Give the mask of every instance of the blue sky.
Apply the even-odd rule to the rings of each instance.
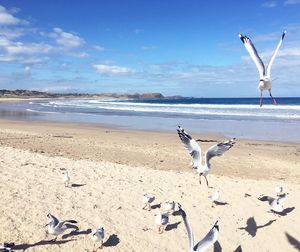
[[[258,71],[237,35],[241,33],[251,38],[261,56],[267,63],[270,58],[283,30],[287,30],[287,35],[272,68],[273,92],[273,96],[300,96],[300,0],[248,1],[184,1],[180,0],[166,1],[117,0],[103,1],[90,0],[84,1],[44,1],[32,0],[12,1],[0,1],[0,89],[30,89],[54,92],[160,92],[166,95],[177,95],[201,97],[255,97],[259,95],[257,88],[258,82]]]

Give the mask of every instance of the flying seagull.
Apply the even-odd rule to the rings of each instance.
[[[271,94],[272,84],[270,73],[272,65],[280,47],[285,36],[286,32],[287,31],[284,31],[272,57],[266,69],[263,62],[259,56],[252,42],[248,37],[241,34],[238,34],[246,49],[250,55],[255,64],[258,69],[260,81],[259,82],[258,88],[261,92],[260,97],[260,108],[262,105],[262,91],[267,90],[269,91],[270,96],[273,100],[274,105],[278,105],[275,99]]]
[[[55,241],[57,237],[57,236],[61,234],[65,231],[70,228],[73,229],[78,229],[78,227],[74,225],[70,225],[70,223],[75,224],[78,222],[74,220],[70,220],[60,221],[54,216],[49,213],[47,216],[48,218],[48,224],[45,226],[48,226],[48,233],[52,235],[56,236]]]
[[[211,168],[210,159],[211,159],[216,156],[221,156],[235,144],[234,140],[236,139],[234,138],[227,141],[216,144],[209,148],[205,154],[205,162],[203,166],[202,163],[201,150],[199,145],[184,129],[179,126],[178,127],[177,132],[184,146],[189,152],[193,159],[193,168],[196,169],[199,174],[199,182],[201,185],[201,176],[204,176],[207,185],[208,187],[208,183],[207,176]]]
[[[189,252],[204,252],[216,242],[218,238],[219,228],[218,222],[217,220],[211,229],[208,233],[207,233],[205,237],[195,245],[194,246],[193,234],[192,230],[188,221],[187,216],[184,210],[182,209],[180,204],[178,202],[179,211],[182,218],[188,234],[189,244]]]

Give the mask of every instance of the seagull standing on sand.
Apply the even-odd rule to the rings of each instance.
[[[235,144],[234,140],[236,139],[234,138],[224,142],[219,143],[213,146],[208,149],[205,155],[205,162],[203,166],[202,164],[201,149],[197,142],[182,128],[178,126],[177,132],[184,146],[189,152],[193,159],[193,167],[195,170],[196,168],[199,175],[199,182],[201,185],[201,176],[204,176],[207,185],[208,187],[208,183],[207,176],[211,168],[210,159],[216,156],[221,156]]]
[[[61,234],[68,229],[72,228],[73,229],[78,229],[78,227],[74,225],[70,225],[70,223],[75,224],[78,222],[74,220],[70,220],[60,221],[54,216],[49,213],[47,216],[48,218],[48,224],[45,226],[48,226],[48,233],[52,235],[56,236],[55,240],[57,239],[57,236]]]
[[[146,193],[146,194],[143,195],[143,201],[144,205],[143,209],[145,210],[146,208],[149,212],[151,209],[151,203],[155,200],[155,196],[151,195]]]
[[[95,252],[99,249],[102,249],[103,248],[103,244],[104,234],[105,234],[104,232],[104,228],[102,227],[99,228],[94,230],[92,230],[92,237],[91,237],[94,242],[100,242],[100,246],[96,249],[95,248],[95,243],[94,245],[93,252]]]
[[[268,196],[262,196],[258,198],[261,201],[267,201],[272,212],[279,213],[283,212],[284,211],[283,202],[287,199],[288,195],[288,193],[283,193],[285,194],[279,195],[279,196],[275,198]]]
[[[270,96],[273,100],[274,105],[278,105],[275,99],[271,94],[272,84],[270,73],[272,64],[273,64],[275,58],[281,45],[286,33],[286,31],[284,31],[279,42],[271,59],[266,69],[263,62],[259,56],[252,42],[247,36],[243,36],[242,34],[238,34],[246,49],[250,55],[255,64],[258,69],[260,81],[259,82],[258,88],[260,91],[260,108],[262,105],[262,93],[264,90],[268,90],[270,95]]]
[[[188,221],[187,216],[184,210],[182,209],[180,204],[178,204],[180,215],[181,215],[188,234],[189,246],[189,252],[203,252],[207,250],[210,247],[217,241],[219,232],[219,227],[218,222],[217,220],[211,229],[204,238],[195,245],[194,246],[193,234],[192,230]]]
[[[163,233],[163,232],[169,221],[169,214],[167,213],[162,213],[158,212],[160,213],[155,214],[155,223],[157,227],[158,231],[159,234]]]
[[[63,179],[65,186],[66,187],[70,187],[71,186],[70,182],[70,178],[68,172],[69,171],[66,171],[62,174],[64,174],[64,178]]]

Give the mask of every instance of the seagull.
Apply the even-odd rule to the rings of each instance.
[[[160,234],[163,233],[163,232],[169,221],[169,215],[166,211],[166,213],[162,213],[158,212],[160,213],[155,214],[155,223],[158,229],[158,233]]]
[[[175,202],[173,201],[165,201],[164,204],[164,210],[170,214],[172,214],[174,212],[175,208]]]
[[[268,196],[260,196],[258,199],[262,201],[268,201],[269,206],[272,212],[276,213],[280,213],[284,211],[283,202],[284,201],[287,199],[288,195],[288,193],[283,193],[285,194],[279,195],[279,196],[275,198]]]
[[[146,208],[149,212],[151,209],[151,203],[155,200],[155,196],[151,195],[146,193],[146,194],[143,195],[143,203],[145,204],[143,208],[145,210]]]
[[[270,61],[266,69],[264,65],[264,64],[258,54],[252,42],[248,37],[241,34],[238,34],[246,49],[250,55],[255,64],[258,69],[260,81],[259,82],[258,88],[260,91],[260,108],[262,105],[262,93],[264,90],[268,90],[271,98],[272,98],[273,102],[274,105],[278,105],[274,97],[272,96],[271,91],[272,87],[272,83],[270,75],[271,67],[281,45],[286,33],[286,31],[284,31],[281,36],[281,38]]]
[[[68,172],[68,171],[64,172],[63,171],[64,176],[63,180],[65,185],[65,187],[70,187],[71,186],[70,182],[70,178]]]
[[[201,185],[201,176],[204,176],[207,185],[208,187],[208,181],[206,176],[207,176],[211,168],[210,159],[216,156],[221,156],[235,144],[234,140],[236,139],[234,138],[224,142],[219,143],[215,145],[214,145],[208,149],[205,155],[205,162],[202,166],[201,150],[199,145],[184,129],[179,126],[178,127],[177,132],[184,146],[189,152],[193,159],[193,168],[196,169],[199,174],[199,182]]]
[[[61,234],[65,231],[70,228],[78,229],[78,227],[74,225],[70,225],[70,223],[75,224],[78,222],[74,220],[70,220],[60,221],[54,216],[49,213],[47,216],[48,218],[48,224],[45,225],[48,226],[48,233],[52,235],[57,236]],[[56,237],[54,240],[55,240],[58,238]]]
[[[182,209],[180,204],[178,204],[180,215],[181,215],[188,234],[189,244],[189,252],[203,252],[207,250],[210,247],[217,241],[219,232],[219,227],[218,222],[217,220],[211,229],[201,241],[200,241],[195,245],[194,246],[193,234],[192,230],[188,221],[187,216],[184,210]]]
[[[283,187],[281,186],[275,186],[275,191],[277,194],[278,197],[282,192],[283,194]]]
[[[216,191],[211,195],[209,197],[212,201],[212,206],[210,207],[214,207],[215,202],[219,199],[220,195],[218,191]]]
[[[92,235],[91,239],[95,242],[100,242],[100,246],[95,250],[95,243],[94,246],[93,252],[95,252],[99,249],[102,249],[103,247],[103,242],[105,231],[104,233],[104,229],[105,228],[101,227],[100,228],[92,230]]]

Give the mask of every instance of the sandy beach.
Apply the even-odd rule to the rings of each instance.
[[[0,242],[15,242],[14,251],[92,251],[93,245],[90,239],[90,230],[103,225],[106,231],[105,241],[103,251],[187,251],[188,240],[186,231],[180,216],[170,216],[170,224],[165,233],[159,235],[154,224],[154,215],[160,208],[149,211],[142,210],[142,195],[147,192],[156,195],[154,205],[167,200],[173,200],[180,203],[187,214],[194,233],[195,242],[199,241],[210,229],[218,218],[220,227],[219,242],[224,251],[234,251],[239,246],[245,251],[299,251],[300,234],[299,230],[300,220],[299,203],[300,191],[300,148],[299,144],[246,140],[237,140],[236,145],[222,157],[213,159],[212,173],[208,177],[212,188],[207,188],[205,184],[199,185],[197,175],[189,168],[190,158],[175,132],[159,132],[124,130],[102,127],[95,125],[8,121],[1,120],[0,124],[1,182],[0,187],[2,203],[0,207]],[[48,212],[62,219],[74,219],[78,221],[79,231],[72,233],[68,231],[55,242],[48,241],[53,237],[45,239],[45,226]],[[267,204],[256,199],[262,194],[275,196],[274,187],[281,184],[290,197],[284,203],[286,210],[282,217],[269,212]],[[225,138],[220,135],[205,135],[193,134],[194,138],[206,141],[201,145],[203,150]],[[212,208],[209,196],[217,189],[220,193],[220,200],[225,203]],[[68,170],[73,184],[73,188],[64,188],[62,169]]]

